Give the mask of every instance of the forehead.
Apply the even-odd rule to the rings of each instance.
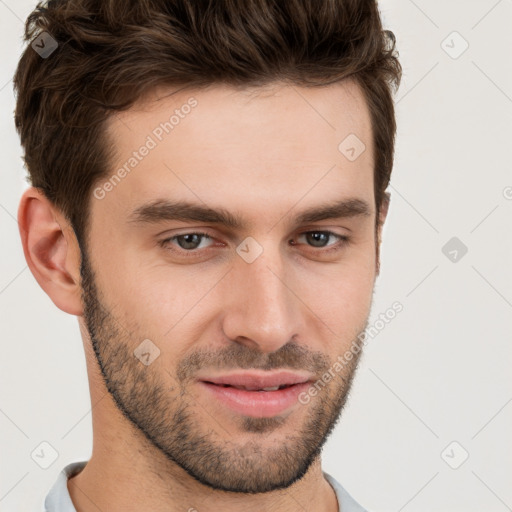
[[[271,208],[274,202],[288,207],[302,198],[307,201],[321,195],[327,200],[357,196],[373,202],[373,162],[370,115],[361,90],[355,83],[349,81],[328,86],[308,88],[278,83],[264,87],[236,88],[219,84],[203,89],[156,89],[130,109],[110,117],[107,132],[115,149],[115,159],[111,163],[110,186],[101,207],[120,207],[124,216],[145,201],[169,198],[200,201],[210,205],[230,203],[260,210],[263,204]]]

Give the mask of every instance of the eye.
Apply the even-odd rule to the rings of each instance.
[[[333,250],[337,250],[349,242],[349,237],[335,233],[331,231],[309,231],[300,234],[298,238],[305,237],[307,243],[313,247],[318,248],[322,248],[332,246],[336,246],[331,249],[327,249],[330,251]],[[336,242],[332,243],[326,243],[333,238],[338,239],[340,243],[336,244]]]
[[[172,236],[159,242],[162,247],[182,254],[186,256],[192,256],[199,252],[200,249],[207,249],[215,244],[207,244],[208,241],[213,241],[212,237],[206,233],[202,232],[191,232]],[[321,252],[329,252],[339,250],[349,243],[349,237],[335,233],[331,231],[309,231],[298,234],[297,241],[304,237],[307,245],[314,248],[321,249],[331,247]],[[291,245],[298,245],[292,238]],[[327,243],[334,238],[334,242]]]
[[[187,233],[173,236],[162,241],[160,243],[164,248],[171,243],[176,246],[175,241],[180,249],[189,252],[199,249],[205,248],[205,246],[200,243],[206,239],[211,240],[211,238],[208,234],[200,232],[195,232],[191,233]]]

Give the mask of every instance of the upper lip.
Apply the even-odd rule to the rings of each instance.
[[[226,375],[206,377],[202,377],[198,380],[208,382],[220,385],[226,385],[237,386],[252,389],[259,389],[287,385],[291,385],[309,382],[312,378],[311,374],[305,373],[298,373],[287,371],[280,371],[272,373],[268,372],[239,372]]]

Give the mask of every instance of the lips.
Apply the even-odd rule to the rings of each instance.
[[[209,383],[205,381],[198,382],[202,394],[209,405],[216,405],[242,415],[250,417],[268,418],[287,413],[290,413],[293,409],[297,410],[299,403],[299,395],[307,390],[311,383],[294,384],[284,388],[272,391],[256,390],[251,391],[223,385]]]
[[[242,390],[249,391],[275,391],[281,389],[287,388],[293,385],[295,384],[284,384],[279,386],[269,387],[259,388],[261,387],[254,387],[240,386],[225,384],[214,384],[216,385],[224,387],[231,387]],[[207,382],[209,381],[205,381],[203,382]]]
[[[311,380],[311,375],[303,373],[294,373],[287,371],[280,371],[272,373],[267,372],[263,373],[251,372],[237,373],[221,376],[211,376],[200,378],[200,381],[224,387],[231,387],[247,391],[275,391],[293,386],[297,384],[302,384]]]
[[[209,404],[213,403],[230,411],[250,417],[268,418],[283,414],[288,414],[299,404],[298,396],[309,388],[314,379],[314,375],[304,372],[294,372],[287,370],[273,371],[244,371],[240,371],[225,375],[211,375],[202,374],[197,376],[199,388],[202,395]]]

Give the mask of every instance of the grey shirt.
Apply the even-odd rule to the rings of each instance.
[[[56,481],[46,497],[43,505],[42,512],[77,512],[71,500],[67,486],[67,479],[79,473],[85,466],[88,461],[77,461],[69,464],[60,472]],[[340,483],[327,473],[323,472],[323,474],[334,490],[336,494],[339,506],[339,512],[367,512],[366,509],[362,508],[341,485]]]

